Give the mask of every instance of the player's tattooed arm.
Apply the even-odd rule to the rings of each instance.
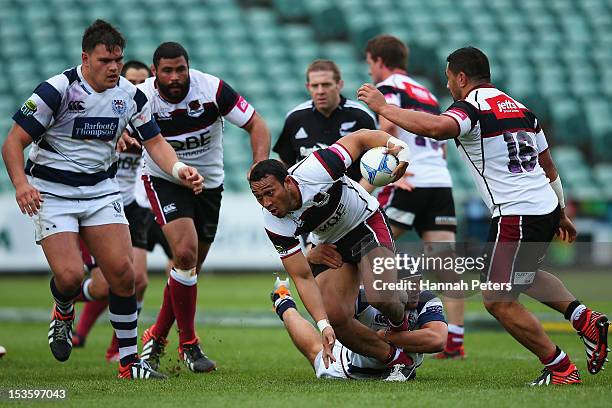
[[[16,190],[16,200],[22,213],[31,216],[36,215],[41,207],[41,203],[44,201],[39,191],[29,183],[24,170],[24,157],[23,152],[33,141],[30,135],[18,124],[14,124],[9,133],[2,147],[2,156],[10,178]]]

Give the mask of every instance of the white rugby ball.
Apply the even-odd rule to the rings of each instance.
[[[0,358],[4,357],[4,356],[6,353],[7,352],[5,347],[4,347],[0,345]]]
[[[360,170],[363,177],[372,185],[380,187],[389,184],[393,178],[392,173],[399,163],[397,158],[391,154],[385,153],[386,148],[382,147],[376,147],[367,151],[362,157],[360,161]]]

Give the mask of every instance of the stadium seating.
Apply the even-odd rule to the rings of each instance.
[[[287,110],[307,98],[304,86],[304,71],[308,63],[319,57],[331,58],[339,62],[345,81],[345,95],[353,98],[355,89],[369,78],[363,59],[363,48],[368,38],[380,32],[392,33],[407,41],[411,47],[410,70],[424,79],[443,102],[444,108],[450,103],[443,73],[446,55],[455,48],[469,44],[481,47],[490,56],[494,82],[525,103],[537,113],[549,136],[556,160],[567,182],[568,196],[583,199],[594,199],[611,196],[612,123],[612,3],[605,0],[534,0],[519,2],[507,0],[441,0],[426,2],[390,0],[151,0],[94,2],[83,0],[17,0],[3,3],[0,15],[0,134],[0,142],[11,125],[10,115],[41,80],[77,63],[80,59],[80,37],[85,26],[96,18],[108,19],[122,30],[128,41],[126,59],[136,58],[149,63],[154,49],[163,40],[173,40],[183,42],[191,54],[192,66],[222,77],[246,96],[269,123],[275,139],[279,133]],[[244,177],[250,158],[248,136],[243,132],[228,125],[225,138],[227,179],[226,188],[233,191],[248,189]],[[449,159],[458,199],[470,198],[476,194],[466,168],[458,159],[451,145]],[[5,170],[0,169],[0,192],[11,189]]]

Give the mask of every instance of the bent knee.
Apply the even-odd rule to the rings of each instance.
[[[83,268],[66,268],[60,271],[59,271],[54,274],[54,279],[56,287],[63,293],[74,293],[80,290],[80,287],[84,278],[84,272]]]
[[[196,266],[197,260],[197,247],[190,245],[181,245],[174,249],[173,250],[174,258],[174,262],[176,266],[182,269],[188,269],[192,268]]]

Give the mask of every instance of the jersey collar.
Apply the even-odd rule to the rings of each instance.
[[[495,86],[493,84],[489,83],[484,83],[475,86],[469,90],[466,94],[466,99],[468,95],[475,90],[482,88],[495,88]]]

